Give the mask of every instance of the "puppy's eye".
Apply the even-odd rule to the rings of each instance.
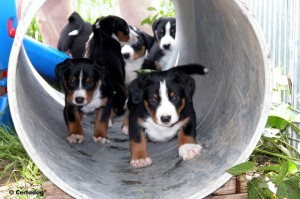
[[[69,85],[73,86],[74,84],[75,86],[76,81],[73,79],[69,79],[68,81]]]
[[[86,81],[86,83],[90,83],[94,81],[94,79],[92,78],[87,78]]]
[[[176,95],[175,95],[171,97],[171,101],[174,103],[178,103],[180,101],[180,97]]]
[[[152,97],[150,97],[148,101],[149,101],[149,103],[153,105],[157,104],[157,102],[158,102],[156,98]]]

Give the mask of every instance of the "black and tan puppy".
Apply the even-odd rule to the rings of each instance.
[[[153,69],[161,71],[162,70],[166,70],[170,68],[171,68],[168,64],[174,50],[176,46],[175,38],[176,34],[176,18],[172,17],[160,17],[152,24],[153,36],[154,34],[155,41],[153,45],[150,50],[148,57],[144,63],[143,68]]]
[[[114,111],[117,115],[121,115],[125,112],[124,107],[127,96],[126,97],[125,76],[125,62],[122,55],[121,50],[121,43],[134,43],[136,40],[136,36],[134,32],[130,31],[129,27],[125,20],[119,17],[115,16],[108,16],[97,19],[92,28],[93,30],[93,34],[87,43],[86,47],[86,51],[85,58],[100,59],[104,62],[108,72],[112,76],[113,86],[114,91],[113,106]]]
[[[124,59],[126,63],[125,70],[126,75],[125,80],[125,85],[129,86],[128,85],[132,82],[131,81],[137,77],[137,71],[142,69],[142,66],[154,42],[154,37],[151,36],[145,32],[133,26],[130,26],[130,30],[131,30],[136,33],[137,37],[137,41],[131,45],[127,44],[128,45],[123,45],[121,51]]]
[[[85,45],[89,38],[92,32],[92,26],[89,22],[85,22],[77,12],[73,12],[68,19],[68,24],[62,29],[57,45],[58,50],[59,50],[67,54],[73,58],[81,58],[84,56],[85,50]]]
[[[143,167],[152,164],[152,159],[148,157],[146,147],[147,139],[156,142],[168,141],[178,135],[179,142],[179,156],[185,160],[189,160],[197,156],[200,152],[202,148],[195,140],[196,132],[196,115],[194,110],[192,98],[195,88],[195,80],[187,74],[200,74],[204,75],[208,72],[207,68],[200,65],[187,65],[185,66],[176,67],[166,71],[156,72],[151,73],[140,76],[131,83],[129,87],[129,97],[128,101],[129,115],[129,121],[125,122],[128,127],[130,143],[131,157],[131,166],[136,167]]]
[[[64,117],[68,130],[68,135],[67,140],[71,143],[80,143],[84,141],[83,130],[81,124],[81,120],[86,113],[96,112],[96,116],[95,127],[93,137],[95,142],[99,142],[104,143],[108,142],[108,138],[107,133],[111,114],[113,91],[111,83],[111,78],[106,71],[106,67],[99,61],[83,58],[79,58],[77,59],[67,59],[63,62],[58,64],[56,67],[56,75],[65,93],[65,106],[63,111]]]

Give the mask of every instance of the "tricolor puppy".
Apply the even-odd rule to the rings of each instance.
[[[61,31],[57,46],[58,50],[59,50],[67,54],[73,58],[80,58],[84,56],[85,50],[85,45],[88,40],[90,35],[92,32],[92,25],[89,23],[84,21],[78,13],[74,12],[73,12],[68,19],[68,23]]]
[[[160,17],[162,18],[158,18],[152,25],[152,28],[155,39],[155,43],[151,49],[148,57],[150,62],[144,67],[148,68],[153,69],[153,67],[157,70],[167,70],[169,66],[168,67],[168,62],[170,58],[175,47],[176,24],[176,19],[172,17]],[[148,64],[152,62],[152,66]]]
[[[111,79],[109,75],[106,71],[106,67],[101,62],[94,60],[83,58],[79,58],[77,59],[67,59],[63,62],[58,64],[55,69],[56,75],[65,93],[65,106],[63,111],[64,117],[68,130],[68,135],[67,140],[71,143],[80,143],[84,141],[83,130],[81,125],[81,121],[84,115],[88,113],[96,112],[96,118],[93,138],[95,142],[100,142],[104,143],[108,142],[107,132],[111,114],[113,91],[111,83]]]
[[[152,46],[154,42],[154,37],[153,37],[137,28],[133,26],[129,26],[130,30],[131,30],[136,33],[137,37],[137,41],[134,43],[130,45],[129,44],[122,46],[121,52],[126,63],[125,70],[125,85],[129,86],[128,85],[132,82],[131,81],[137,77],[137,75],[136,71],[142,69],[142,65],[149,52],[149,51]]]
[[[98,18],[92,27],[93,33],[87,43],[86,47],[86,51],[85,58],[99,59],[103,62],[108,72],[112,78],[114,95],[113,102],[112,102],[114,111],[116,115],[121,115],[125,112],[124,107],[123,109],[127,96],[126,97],[125,76],[125,62],[122,55],[121,50],[121,44],[128,43],[135,43],[137,38],[135,33],[129,29],[128,25],[125,20],[119,17],[115,16],[109,16],[105,17]]]
[[[167,141],[177,136],[179,141],[179,156],[185,160],[189,160],[196,157],[200,152],[202,148],[195,140],[196,134],[196,115],[193,107],[193,103],[192,99],[195,88],[195,80],[187,74],[206,74],[208,69],[200,65],[188,65],[184,66],[176,67],[166,71],[156,72],[146,74],[140,76],[131,83],[129,87],[129,97],[128,101],[129,117],[128,125],[131,155],[131,166],[136,167],[143,167],[152,164],[152,159],[147,155],[146,144],[148,138],[150,141],[159,142]]]

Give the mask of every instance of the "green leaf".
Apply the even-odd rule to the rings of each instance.
[[[141,21],[141,25],[147,24],[151,24],[151,22],[150,17],[149,17],[145,18],[145,19]]]
[[[159,14],[155,14],[152,18],[151,21],[151,26],[157,18],[158,18]]]
[[[155,70],[149,69],[142,69],[134,71],[139,75],[147,74],[148,73],[155,72]]]
[[[279,172],[281,168],[281,166],[277,164],[275,165],[271,165],[258,167],[257,170],[271,171],[275,171]]]
[[[285,199],[283,198],[294,199],[299,199],[300,193],[299,182],[299,178],[295,176],[283,181],[279,184],[277,189],[277,193],[276,193],[279,199]]]
[[[279,185],[280,182],[285,178],[288,173],[289,169],[289,162],[287,161],[283,163],[281,168],[277,176],[274,180],[275,185]]]
[[[262,193],[260,193],[259,184],[260,183],[258,179],[257,178],[253,178],[250,182],[249,180],[248,187],[248,195],[249,199],[259,199],[263,198],[262,195]]]
[[[289,124],[289,122],[281,117],[273,115],[269,115],[268,120],[266,126],[268,128],[276,128],[280,130],[284,130]]]
[[[225,171],[234,176],[237,176],[245,173],[252,170],[256,169],[256,163],[254,162],[244,162],[246,163],[242,163],[235,166]]]
[[[154,7],[148,7],[147,10],[150,11],[156,11],[158,10]]]
[[[289,174],[295,174],[299,172],[299,170],[296,163],[292,162],[289,162],[289,166],[288,170]]]

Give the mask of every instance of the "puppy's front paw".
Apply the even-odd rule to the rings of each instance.
[[[84,140],[84,136],[81,134],[71,134],[71,135],[67,137],[67,140],[71,143],[82,143]]]
[[[108,127],[112,127],[114,122],[112,119],[109,119]]]
[[[185,144],[181,146],[180,145],[179,152],[179,156],[183,158],[184,161],[190,160],[194,158],[198,155],[199,155],[203,147],[201,145],[197,144]]]
[[[129,135],[129,130],[128,126],[123,125],[125,126],[122,127],[122,134],[127,135]]]
[[[147,157],[146,159],[141,159],[131,160],[130,165],[133,167],[140,168],[148,166],[152,164],[152,162],[151,158]]]
[[[93,139],[95,143],[101,142],[102,144],[109,143],[110,142],[108,138],[102,137],[97,137],[93,136]]]

